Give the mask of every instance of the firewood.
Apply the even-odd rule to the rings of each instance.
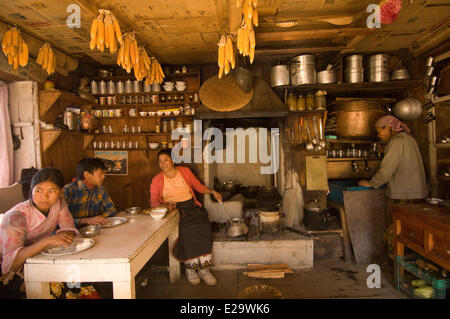
[[[247,269],[253,269],[257,270],[262,269],[275,269],[280,268],[284,269],[285,268],[289,268],[289,265],[287,264],[274,264],[270,265],[260,264],[248,264],[247,267]]]
[[[269,272],[271,273],[265,272],[256,271],[252,272],[244,272],[242,273],[250,278],[267,279],[280,279],[285,277],[285,273],[283,271],[275,272]]]

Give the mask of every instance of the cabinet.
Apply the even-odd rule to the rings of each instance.
[[[151,149],[147,144],[152,143],[166,143],[170,147],[169,143],[178,142],[170,139],[171,128],[169,123],[170,119],[175,123],[172,128],[181,126],[186,130],[189,125],[193,131],[193,122],[196,110],[200,103],[198,93],[200,86],[200,72],[195,67],[191,67],[191,71],[184,73],[174,73],[166,74],[165,81],[183,81],[187,84],[185,91],[164,91],[163,87],[160,91],[151,91],[145,92],[141,81],[139,92],[130,93],[96,94],[100,102],[91,112],[98,120],[98,129],[95,134],[95,138],[89,146],[91,150],[125,149],[135,151],[160,151],[162,144],[156,149]],[[94,79],[97,81],[112,82],[123,81],[135,81],[134,76],[114,76]],[[164,127],[166,123],[169,128],[165,131]]]
[[[433,205],[421,203],[413,204],[394,205],[392,211],[394,226],[394,246],[396,287],[400,290],[404,281],[404,271],[405,269],[414,274],[419,274],[417,268],[407,264],[407,259],[405,256],[405,248],[410,249],[447,270],[450,270],[450,220],[449,209],[438,205]],[[426,274],[420,276],[434,285],[435,293],[443,289],[445,299],[445,289],[449,287],[450,281],[445,279],[437,280]]]

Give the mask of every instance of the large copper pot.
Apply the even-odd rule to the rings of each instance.
[[[336,109],[336,135],[341,138],[352,139],[376,139],[377,135],[374,125],[377,120],[385,114],[385,105],[393,102],[393,99],[344,99],[335,101]]]

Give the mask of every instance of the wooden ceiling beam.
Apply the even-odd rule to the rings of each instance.
[[[295,40],[314,39],[334,38],[339,37],[352,37],[371,34],[376,31],[372,29],[366,28],[338,28],[334,29],[326,29],[312,30],[292,31],[280,32],[260,33],[256,33],[256,43],[258,44],[262,43],[291,41]]]
[[[255,56],[276,55],[282,55],[286,54],[287,55],[301,53],[311,53],[322,52],[333,51],[338,52],[346,48],[346,46],[329,46],[325,47],[298,47],[286,48],[280,49],[282,48],[255,48]]]

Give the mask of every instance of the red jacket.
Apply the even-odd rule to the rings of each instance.
[[[200,202],[196,198],[195,194],[193,190],[194,189],[200,193],[204,194],[207,189],[194,175],[188,167],[178,166],[176,168],[180,173],[189,187],[194,201],[198,206],[202,206]],[[151,207],[159,206],[166,203],[162,198],[163,194],[164,178],[164,173],[160,171],[152,180],[150,188],[150,201]]]

